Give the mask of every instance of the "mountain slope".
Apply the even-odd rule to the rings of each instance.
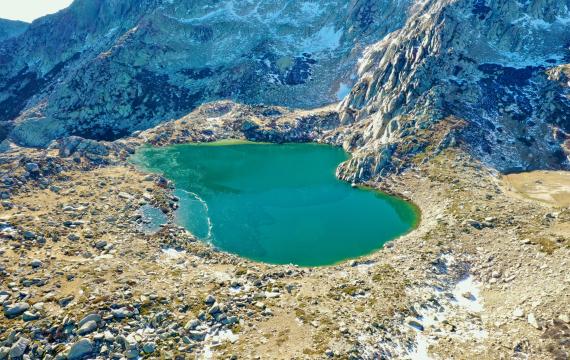
[[[211,100],[228,98],[247,103],[261,103],[301,107],[312,107],[337,101],[354,81],[354,65],[364,47],[404,24],[408,1],[388,1],[354,0],[349,3],[337,0],[318,2],[296,0],[283,3],[268,1],[244,2],[228,0],[213,4],[207,1],[150,1],[76,0],[70,8],[34,23],[22,37],[2,46],[3,64],[0,74],[0,120],[10,123],[12,140],[24,145],[45,146],[51,139],[70,134],[99,139],[113,140],[134,130],[152,127],[162,121],[182,116],[200,104]],[[48,28],[58,29],[51,33]]]
[[[338,170],[341,177],[355,181],[368,180],[427,159],[447,146],[463,146],[483,161],[502,171],[535,168],[568,168],[570,105],[566,65],[570,60],[570,1],[538,0],[381,0],[323,1],[292,0],[284,3],[262,0],[245,2],[226,0],[220,2],[168,0],[121,1],[117,0],[76,0],[68,9],[34,22],[24,34],[0,43],[0,140],[6,137],[22,146],[46,146],[53,139],[70,135],[102,140],[114,140],[137,130],[150,128],[170,119],[182,117],[201,104],[218,99],[228,99],[247,104],[279,105],[297,108],[312,108],[344,99],[340,107],[341,127],[327,136],[329,142],[343,145],[355,156]]]
[[[344,141],[346,147],[356,151],[357,155],[340,173],[362,179],[372,178],[384,169],[397,168],[400,161],[412,158],[421,152],[460,141],[481,158],[504,172],[514,169],[569,166],[563,147],[570,131],[570,104],[563,81],[549,81],[547,70],[570,60],[570,2],[543,0],[520,2],[508,0],[492,1],[445,0],[423,2],[417,5],[403,28],[369,48],[360,64],[359,80],[343,104],[342,117],[345,124],[353,124],[351,134]]]
[[[0,42],[4,41],[11,38],[15,37],[25,32],[29,25],[28,23],[21,21],[16,21],[4,19],[0,19]]]

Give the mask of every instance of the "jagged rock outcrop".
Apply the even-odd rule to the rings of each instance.
[[[0,119],[6,129],[4,133],[17,143],[30,146],[44,146],[51,140],[61,136],[74,135],[95,139],[112,140],[170,119],[183,116],[202,103],[218,99],[232,99],[243,103],[281,105],[301,108],[318,106],[336,101],[348,90],[354,81],[354,65],[365,46],[403,25],[410,1],[332,0],[318,2],[298,0],[283,3],[263,0],[249,2],[226,0],[213,3],[209,1],[152,0],[132,1],[106,0],[76,0],[68,9],[35,21],[25,34],[0,45]]]
[[[4,41],[11,38],[15,37],[25,32],[30,24],[22,21],[17,21],[5,19],[0,19],[0,42]]]
[[[370,179],[385,170],[395,169],[416,154],[462,141],[471,151],[500,170],[535,168],[557,168],[568,166],[568,155],[561,146],[567,140],[570,127],[570,103],[560,81],[550,81],[546,70],[570,60],[570,13],[568,1],[539,0],[522,2],[511,0],[490,1],[480,0],[436,0],[417,2],[405,26],[369,48],[359,65],[359,80],[343,103],[341,120],[352,127],[352,131],[342,139],[346,147],[354,151],[356,156],[338,171],[342,177],[363,180]]]

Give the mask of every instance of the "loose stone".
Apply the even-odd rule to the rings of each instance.
[[[16,359],[22,357],[26,351],[30,343],[30,340],[26,338],[22,337],[20,337],[12,346],[10,349],[9,353],[9,357],[12,359]]]
[[[68,360],[76,360],[81,359],[86,356],[90,354],[93,350],[93,346],[92,341],[86,338],[83,338],[72,345],[68,352],[67,357]]]
[[[95,321],[91,320],[86,322],[79,328],[78,333],[80,335],[86,335],[96,330],[97,328],[97,324]]]
[[[12,305],[8,305],[4,306],[4,313],[6,317],[10,318],[18,316],[22,314],[31,307],[30,306],[29,304],[25,302],[20,302],[22,303],[17,303]]]

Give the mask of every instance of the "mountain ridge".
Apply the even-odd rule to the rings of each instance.
[[[28,28],[29,24],[23,21],[19,21],[0,18],[0,42],[4,41],[17,36],[25,32]]]
[[[342,100],[339,110],[342,125],[326,137],[328,142],[342,145],[355,156],[338,170],[340,175],[350,181],[365,181],[409,165],[431,151],[459,143],[500,171],[539,168],[567,168],[570,106],[564,72],[555,69],[570,61],[570,4],[548,0],[519,3],[513,0],[490,2],[479,0],[382,1],[315,2],[297,0],[280,6],[267,1],[241,3],[228,0],[214,4],[198,3],[190,5],[175,1],[124,2],[111,0],[77,0],[67,9],[34,22],[23,35],[0,44],[4,70],[0,70],[0,111],[3,137],[21,145],[45,147],[54,139],[72,135],[98,140],[114,140],[192,112],[197,106],[211,101],[230,99],[240,103],[286,106],[296,108],[318,107]],[[38,45],[51,36],[59,39],[52,48]],[[54,34],[46,34],[46,28],[61,25]]]

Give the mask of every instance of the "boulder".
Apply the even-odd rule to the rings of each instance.
[[[92,321],[96,322],[97,323],[101,322],[102,318],[101,315],[94,313],[92,314],[90,314],[81,319],[78,324],[78,327],[82,327],[85,323]]]
[[[22,314],[30,308],[29,304],[25,302],[19,302],[21,303],[17,303],[9,305],[4,306],[4,313],[6,317],[11,318],[16,317]]]
[[[26,170],[30,173],[32,174],[39,173],[40,169],[39,165],[36,163],[27,163],[26,166]]]
[[[20,337],[12,346],[10,349],[9,354],[10,359],[14,359],[22,357],[25,353],[30,343],[30,340],[24,337]]]
[[[43,265],[42,261],[38,259],[35,259],[30,262],[30,266],[33,268],[38,268],[42,266]]]
[[[153,353],[156,349],[156,343],[152,342],[148,342],[144,344],[142,348],[143,352],[147,354]]]
[[[96,330],[98,326],[96,321],[91,320],[82,324],[78,330],[77,333],[82,336],[91,333]]]
[[[86,338],[83,338],[73,344],[69,350],[67,354],[68,360],[77,360],[82,359],[88,356],[93,350],[93,346],[92,341]]]
[[[118,320],[119,320],[132,317],[134,314],[135,313],[131,311],[124,307],[123,308],[115,309],[114,308],[111,312],[114,318]]]
[[[4,360],[8,359],[10,348],[6,347],[0,347],[0,360]]]
[[[41,317],[38,313],[30,311],[27,311],[23,313],[22,318],[25,321],[31,321],[39,319]]]

